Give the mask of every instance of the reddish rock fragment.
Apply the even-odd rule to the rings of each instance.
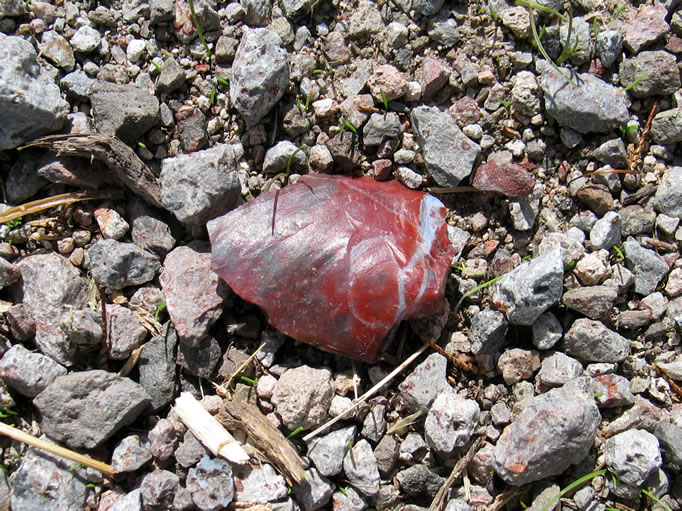
[[[475,177],[473,181],[473,186],[483,191],[492,191],[499,192],[511,197],[522,197],[527,196],[532,192],[535,182],[533,175],[520,165],[511,162],[499,164],[493,160],[478,166]]]
[[[212,268],[241,297],[264,308],[272,325],[295,339],[312,344],[324,350],[368,362],[373,361],[401,320],[430,316],[442,312],[445,283],[453,251],[447,236],[445,220],[446,209],[437,199],[422,192],[408,190],[395,181],[381,183],[369,178],[350,178],[339,176],[309,175],[280,191],[277,201],[277,213],[273,216],[276,192],[269,192],[220,218],[210,221],[207,226],[212,246]]]
[[[431,97],[441,89],[448,81],[448,75],[446,70],[442,63],[437,59],[430,57],[426,57],[424,60],[421,71],[421,78],[420,82],[422,87],[422,99],[427,99]]]

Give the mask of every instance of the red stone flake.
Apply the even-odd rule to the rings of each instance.
[[[454,250],[448,240],[445,221],[446,209],[435,197],[405,188],[396,181],[378,182],[370,178],[352,178],[337,176],[308,175],[279,192],[273,235],[273,210],[276,192],[269,192],[207,224],[212,246],[212,268],[241,297],[262,307],[267,313],[269,322],[287,335],[327,351],[371,363],[402,320],[426,317],[442,313],[445,283]]]

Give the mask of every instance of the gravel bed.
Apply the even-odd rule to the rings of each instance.
[[[101,190],[100,198],[44,210],[0,225],[0,408],[4,423],[112,465],[118,473],[112,477],[1,436],[0,508],[123,510],[421,510],[682,510],[682,223],[682,98],[679,57],[682,53],[682,8],[673,0],[649,3],[537,0],[548,12],[507,1],[381,0],[144,0],[78,1],[0,0],[0,142],[1,210],[64,193]],[[248,229],[217,220],[270,191],[320,182],[306,174],[365,176],[374,188],[433,193],[445,206],[448,241],[432,259],[454,256],[440,298],[428,317],[385,326],[392,339],[379,359],[366,362],[351,348],[332,354],[289,338],[271,326],[263,310],[242,298],[213,272],[230,274],[279,303],[270,320],[283,325],[302,307],[293,296],[303,286],[315,290],[317,267],[294,267],[295,242],[283,250],[256,246],[247,256],[260,270],[239,262],[240,243],[249,241]],[[213,416],[223,413],[222,392],[256,406],[301,456],[306,479],[295,485],[263,454],[250,449],[251,462],[240,466],[213,455],[182,422],[172,405],[181,392],[190,392]],[[116,136],[132,151],[126,158],[149,174],[124,178],[94,153],[77,156],[24,145],[39,137],[56,134]],[[422,338],[435,340],[447,356],[429,348],[367,402],[346,413],[356,399],[422,346]],[[393,248],[351,259],[380,287]],[[335,244],[334,221],[323,200],[311,196],[330,231],[299,235],[306,245]],[[381,226],[382,216],[350,204],[347,221]],[[214,230],[238,241],[212,266]],[[363,303],[367,332],[387,313],[388,305]],[[333,286],[359,299],[371,291],[348,279]],[[453,466],[470,453],[464,474],[448,481]],[[332,418],[348,413],[332,427],[312,437],[306,435]],[[319,329],[333,329],[337,318],[318,316]],[[559,498],[561,490],[585,475],[587,482]],[[292,207],[279,207],[283,226]],[[421,258],[409,268],[426,272]]]

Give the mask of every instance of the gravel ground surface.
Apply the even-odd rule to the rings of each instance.
[[[121,510],[154,509],[350,510],[387,509],[682,510],[682,270],[679,247],[682,240],[682,98],[678,57],[682,52],[682,11],[675,0],[647,2],[541,0],[525,7],[504,1],[365,0],[142,0],[76,1],[0,0],[0,164],[4,209],[59,194],[99,190],[97,198],[46,209],[0,225],[0,308],[0,403],[6,424],[113,465],[113,477],[1,437],[0,508]],[[445,313],[401,324],[380,361],[356,362],[289,339],[270,326],[262,309],[239,298],[212,270],[207,223],[262,195],[312,173],[364,176],[435,194],[447,208],[447,234],[456,252],[445,283]],[[306,479],[296,485],[274,466],[275,460],[247,446],[252,462],[239,465],[214,456],[182,422],[172,405],[182,391],[195,395],[212,415],[225,413],[213,383],[222,385],[233,401],[253,403],[282,434],[301,456]],[[316,282],[309,268],[295,266],[281,250],[270,267],[265,249],[246,258],[262,256],[279,301],[288,302],[292,281]],[[436,340],[448,357],[429,348],[369,400],[312,439],[309,431],[346,411],[356,398],[423,346],[419,336]],[[42,135],[105,134],[77,155],[23,146]],[[367,275],[386,261],[367,253]],[[457,461],[468,453],[466,468],[447,481]],[[587,474],[586,483],[558,497],[560,491]],[[239,275],[240,259],[221,261]],[[387,312],[377,303],[368,305],[377,318]],[[443,505],[433,500],[443,488]],[[302,307],[291,299],[292,315]],[[287,209],[277,219],[287,225]]]

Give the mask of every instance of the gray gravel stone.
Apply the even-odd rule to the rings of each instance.
[[[653,433],[659,441],[663,457],[663,466],[673,471],[679,471],[682,466],[682,426],[675,424],[661,421],[657,423]]]
[[[570,237],[568,234],[559,232],[552,232],[554,233],[549,233],[543,237],[538,248],[538,253],[542,254],[557,248],[561,250],[564,267],[572,262],[577,261],[582,257],[585,251],[583,244]]]
[[[366,502],[356,490],[351,487],[346,487],[343,493],[340,491],[335,492],[332,496],[332,508],[336,511],[362,511],[368,507]]]
[[[680,78],[675,56],[663,50],[657,51],[644,51],[630,58],[626,58],[619,66],[620,83],[624,88],[636,83],[628,92],[637,98],[643,98],[658,95],[664,96],[672,94],[680,88]]]
[[[147,331],[142,325],[135,314],[132,310],[117,304],[110,304],[107,308],[107,325],[108,329],[107,342],[108,352],[109,358],[116,360],[123,360],[128,358],[134,349],[140,346],[147,335]]]
[[[411,121],[418,142],[422,151],[427,171],[441,187],[454,187],[471,173],[474,164],[480,152],[480,146],[465,136],[458,127],[456,121],[446,112],[442,112],[435,107],[419,106],[411,111]]]
[[[280,378],[271,400],[285,427],[291,431],[299,427],[308,429],[322,423],[327,417],[327,412],[334,394],[331,384],[331,372],[326,369],[314,369],[304,365],[286,371]]]
[[[601,322],[588,319],[576,319],[564,337],[564,352],[585,361],[596,362],[621,362],[630,354],[630,344],[628,340],[608,328]]]
[[[395,112],[388,112],[384,114],[373,113],[363,128],[363,143],[367,146],[378,146],[386,139],[395,139],[400,135],[402,128],[400,120],[398,116]]]
[[[190,469],[187,476],[186,487],[191,493],[194,504],[201,510],[216,510],[226,508],[232,501],[234,497],[234,486],[231,467],[229,463],[222,459],[204,456],[196,467]]]
[[[150,444],[148,440],[137,435],[131,435],[122,439],[120,443],[117,445],[112,454],[112,465],[118,472],[131,472],[135,471],[141,467],[148,461],[152,459],[152,454],[150,448]]]
[[[627,151],[622,138],[615,138],[605,142],[595,149],[593,154],[596,159],[605,164],[610,165],[614,168],[625,168],[627,165]]]
[[[0,127],[0,150],[11,149],[38,136],[60,128],[64,119],[64,113],[68,108],[68,103],[62,99],[58,87],[50,76],[38,64],[36,51],[30,42],[22,38],[0,34],[0,106],[5,115],[6,120]]]
[[[155,86],[158,92],[169,94],[177,90],[183,86],[186,79],[186,75],[184,70],[177,62],[174,58],[167,58],[161,67],[161,72],[158,77]]]
[[[66,307],[84,308],[88,301],[88,286],[85,280],[67,259],[56,253],[29,255],[16,264],[23,277],[14,287],[17,297],[16,302],[23,302],[27,314],[35,324],[35,342],[41,351],[66,367],[72,366],[75,347],[59,327],[59,320]]]
[[[81,471],[69,470],[74,464],[56,456],[49,455],[45,451],[29,448],[22,457],[21,464],[13,476],[11,503],[11,509],[18,511],[34,511],[40,509],[48,509],[58,511],[67,511],[75,509],[84,509],[88,492],[86,485],[87,481],[83,479]]]
[[[573,52],[570,61],[574,64],[581,64],[590,61],[594,52],[594,43],[592,35],[592,26],[583,17],[575,16],[571,21],[570,41],[569,38],[569,26],[568,22],[562,23],[560,27],[560,40],[563,48],[568,47]]]
[[[281,141],[276,144],[267,150],[263,163],[263,172],[272,174],[280,172],[286,172],[289,165],[290,170],[302,169],[306,167],[306,153],[302,150],[299,151],[296,145],[289,141]],[[288,163],[291,158],[291,164]]]
[[[276,473],[272,465],[266,464],[261,464],[263,465],[252,467],[248,465],[233,466],[233,475],[235,482],[235,500],[239,502],[250,502],[264,504],[283,499],[287,496],[287,485],[283,477]]]
[[[159,280],[166,299],[167,310],[181,342],[189,346],[197,346],[208,334],[208,330],[221,315],[224,302],[229,293],[227,286],[211,269],[211,256],[208,245],[201,243],[195,243],[188,246],[177,247],[167,255],[164,264],[164,270]]]
[[[110,507],[108,511],[142,511],[142,501],[141,492],[139,488],[121,497]]]
[[[541,315],[538,318],[532,325],[533,345],[537,348],[541,350],[551,349],[561,338],[563,334],[563,329],[560,322],[552,312],[546,312]]]
[[[155,256],[131,243],[124,243],[109,239],[103,239],[92,245],[87,251],[89,269],[96,281],[112,289],[121,289],[127,286],[140,285],[153,279],[161,264]]]
[[[152,454],[157,460],[162,461],[169,459],[175,451],[177,446],[177,439],[175,430],[170,420],[166,419],[160,419],[154,427],[149,432],[150,449]]]
[[[78,53],[88,54],[93,52],[100,44],[101,40],[101,35],[97,29],[87,25],[83,25],[73,35],[70,40],[70,43],[74,51]]]
[[[140,485],[140,489],[143,505],[147,508],[169,508],[179,487],[179,479],[177,475],[169,471],[160,469],[157,469],[145,475]]]
[[[161,188],[161,200],[165,208],[172,212],[181,222],[191,225],[200,225],[229,211],[237,205],[241,189],[237,172],[238,161],[242,151],[241,147],[228,144],[219,144],[211,148],[173,158],[164,159],[161,166],[160,182]]]
[[[146,343],[138,364],[140,376],[139,383],[147,392],[151,398],[151,406],[156,412],[171,402],[174,396],[177,383],[175,359],[176,361],[175,351],[178,343],[177,332],[167,322],[159,335],[154,337]]]
[[[682,167],[672,167],[666,171],[658,186],[655,198],[655,206],[658,211],[672,217],[682,218]]]
[[[615,62],[622,52],[623,39],[620,31],[614,29],[600,30],[596,40],[596,50],[602,62],[603,66],[608,68]]]
[[[433,498],[446,479],[429,470],[424,464],[416,464],[397,473],[395,477],[402,493],[408,496],[416,496],[421,494]]]
[[[61,35],[53,30],[43,32],[41,44],[39,45],[41,54],[65,71],[69,72],[73,70],[75,66],[75,59],[73,51],[67,40]]]
[[[540,89],[534,74],[528,71],[521,71],[516,75],[514,85],[511,91],[511,112],[516,117],[522,116],[531,117],[541,111],[541,97]]]
[[[605,317],[611,312],[618,295],[617,291],[613,287],[605,286],[588,286],[571,289],[565,292],[562,299],[565,306],[571,309],[579,312],[592,319],[600,319]]]
[[[346,477],[353,486],[362,494],[369,497],[377,496],[380,482],[380,476],[376,458],[372,450],[371,446],[367,440],[361,439],[346,453],[343,462],[343,467]]]
[[[539,353],[533,350],[525,350],[518,348],[505,351],[497,361],[497,367],[507,385],[511,386],[521,381],[528,380],[532,378],[533,373],[539,369],[540,366]]]
[[[68,308],[61,316],[59,326],[65,334],[70,342],[75,346],[90,347],[97,345],[101,342],[103,334],[102,325],[102,317],[101,313],[92,309],[72,309]]]
[[[580,83],[578,87],[566,82],[565,78],[555,69],[547,65],[540,79],[540,85],[544,92],[545,108],[561,125],[566,126],[582,134],[594,132],[606,132],[626,123],[629,118],[629,101],[627,97],[627,93],[605,82],[593,75],[585,73],[573,76],[573,80]],[[570,75],[570,70],[563,69],[563,74]]]
[[[674,108],[658,113],[653,120],[651,126],[650,134],[653,140],[659,144],[673,144],[682,141],[682,108]]]
[[[110,437],[121,428],[133,422],[150,402],[150,398],[140,385],[130,380],[102,370],[89,370],[58,377],[41,393],[33,400],[42,417],[41,427],[48,435],[72,448],[83,448],[92,449]]]
[[[590,242],[594,250],[609,249],[620,242],[621,234],[621,219],[618,213],[609,210],[600,220],[598,220],[590,231]]]
[[[250,30],[245,33],[237,50],[232,67],[232,78],[230,82],[230,95],[233,103],[244,119],[248,126],[253,126],[264,117],[282,96],[289,83],[289,71],[287,53],[285,49],[281,47],[282,41],[276,33],[266,29],[259,28]]]
[[[364,417],[361,433],[362,437],[374,443],[378,442],[384,435],[387,426],[385,416],[387,406],[385,404],[370,402],[370,412]]]
[[[208,450],[202,444],[191,431],[185,431],[183,438],[174,454],[176,461],[181,467],[188,468],[196,464],[205,456],[209,454]]]
[[[532,325],[538,317],[550,307],[560,300],[563,289],[563,264],[560,249],[555,249],[539,256],[530,261],[523,263],[506,275],[494,285],[492,298],[494,305],[504,313],[511,324]]]
[[[0,258],[0,289],[1,289],[10,285],[17,281],[21,275],[19,269],[14,265],[10,263],[4,259]]]
[[[560,352],[555,352],[543,359],[540,369],[536,377],[536,382],[541,389],[547,389],[555,387],[559,387],[578,377],[582,374],[583,369],[580,362]]]
[[[374,453],[377,460],[377,464],[381,475],[385,477],[390,473],[398,460],[400,444],[393,435],[384,435],[375,448]]]
[[[622,482],[629,486],[640,487],[647,479],[652,474],[663,464],[657,438],[652,434],[644,430],[634,429],[617,434],[606,441],[604,461],[609,470]]]
[[[634,238],[630,238],[623,243],[623,247],[627,266],[633,272],[635,281],[634,291],[639,294],[646,296],[654,292],[657,286],[668,273],[671,270],[665,260],[652,250],[643,248]]]
[[[20,0],[3,0],[0,4],[0,18],[9,17],[17,17],[26,14],[28,5]]]
[[[146,89],[128,84],[116,84],[102,81],[98,81],[92,85],[90,97],[93,118],[98,132],[107,135],[116,136],[130,145],[135,145],[143,138],[144,134],[159,122],[160,110],[158,99]]]
[[[433,403],[427,415],[424,426],[424,432],[425,440],[436,453],[445,458],[451,457],[457,449],[468,442],[478,424],[480,409],[476,401],[464,398],[454,393],[446,393],[438,396]]]
[[[221,358],[221,350],[218,341],[213,337],[209,335],[205,337],[194,346],[190,346],[182,342],[179,343],[179,348],[177,354],[176,363],[182,367],[185,373],[203,378],[211,378]]]
[[[559,389],[554,389],[532,399],[516,419],[504,430],[495,447],[493,455],[493,464],[496,473],[508,484],[518,486],[559,474],[585,457],[592,445],[601,419],[598,409],[594,402],[591,380],[587,377],[582,377],[568,383]]]
[[[176,241],[172,235],[168,224],[161,220],[155,212],[140,200],[128,200],[127,214],[131,224],[131,235],[133,242],[141,248],[151,251],[157,254],[161,257],[165,256],[173,247]]]
[[[333,493],[333,489],[331,483],[314,468],[311,468],[305,471],[305,478],[302,483],[294,487],[293,493],[296,498],[297,502],[303,511],[314,511],[318,509],[322,509],[329,501]]]
[[[309,443],[307,455],[313,463],[321,475],[326,476],[333,476],[339,473],[343,466],[343,461],[349,445],[354,442],[357,428],[354,426],[350,426],[332,432],[320,437],[315,438]]]
[[[650,209],[637,205],[632,205],[621,209],[619,212],[621,219],[621,235],[625,237],[632,236],[639,234],[644,234],[652,232],[655,224],[656,216],[655,212]]]
[[[448,10],[442,10],[433,16],[429,17],[427,24],[427,33],[429,38],[437,42],[447,48],[454,46],[459,41],[461,37],[456,20],[450,16]]]
[[[434,353],[429,356],[412,371],[398,387],[402,397],[407,403],[409,408],[413,411],[420,410],[423,412],[427,412],[431,404],[439,394],[453,391],[446,378],[447,360],[440,354]]]
[[[367,1],[360,1],[352,11],[348,24],[348,32],[350,37],[357,39],[365,39],[381,32],[384,28],[382,17],[377,5],[373,2]]]
[[[7,385],[23,395],[31,398],[36,396],[58,377],[66,374],[67,370],[48,356],[31,352],[20,344],[16,344],[5,353],[0,361],[0,377]]]
[[[521,231],[528,231],[532,229],[535,224],[536,219],[540,211],[540,206],[541,200],[544,194],[544,186],[540,183],[536,183],[530,195],[510,200],[508,206],[514,229]]]

